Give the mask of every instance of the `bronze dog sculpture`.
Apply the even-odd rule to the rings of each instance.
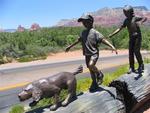
[[[80,65],[76,71],[71,73],[72,72],[61,72],[55,75],[45,78],[35,81],[30,84],[26,86],[20,94],[18,94],[20,101],[23,101],[28,99],[32,97],[33,101],[30,105],[31,106],[36,105],[36,104],[40,99],[45,98],[49,98],[53,96],[54,96],[54,106],[53,104],[50,108],[50,110],[56,110],[58,108],[59,104],[59,95],[61,90],[64,89],[68,89],[68,95],[66,99],[62,102],[62,106],[66,106],[67,105],[72,101],[76,99],[77,99],[76,92],[76,80],[75,75],[76,75],[83,72],[83,67],[81,66]]]

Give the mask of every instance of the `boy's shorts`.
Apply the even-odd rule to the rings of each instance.
[[[89,64],[92,60],[95,66],[95,64],[96,64],[99,57],[99,55],[98,54],[94,54],[94,55],[85,56],[85,57],[87,68],[89,67]]]

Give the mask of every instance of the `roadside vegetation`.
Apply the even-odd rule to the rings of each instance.
[[[101,85],[107,86],[114,80],[116,79],[127,72],[128,70],[128,65],[123,65],[119,67],[115,72],[111,73],[106,73],[103,80],[103,84]],[[91,82],[91,78],[89,77],[85,78],[79,79],[77,81],[77,94],[81,94],[79,93],[84,92],[88,91],[88,89],[90,86]],[[53,98],[48,98],[50,99],[43,99],[39,101],[37,105],[27,110],[29,111],[43,107],[49,106],[54,102]],[[19,105],[15,105],[15,107],[14,105],[9,113],[22,113],[26,112],[24,110],[24,106]],[[64,91],[61,91],[60,98],[62,100],[64,100],[67,95],[67,91],[66,90],[62,90]],[[144,58],[144,63],[146,64],[150,63],[150,58]],[[138,66],[136,63],[136,67]]]
[[[20,105],[14,105],[10,111],[8,112],[11,113],[24,113],[25,111],[24,112],[24,107]]]
[[[0,64],[11,62],[11,61],[16,60],[20,62],[24,62],[36,60],[41,59],[45,59],[49,54],[58,52],[63,51],[65,47],[75,41],[80,33],[82,31],[83,27],[55,27],[53,28],[42,28],[36,31],[29,31],[25,30],[24,32],[16,32],[12,33],[2,32],[0,34]],[[118,34],[112,38],[107,40],[112,42],[114,46],[118,49],[123,49],[128,48],[128,34],[126,29],[125,29]],[[142,31],[143,39],[142,49],[145,49],[150,50],[150,28],[148,27],[142,27]],[[101,32],[104,36],[109,36],[107,35],[116,29],[116,27],[107,28],[97,27],[96,27],[97,30]],[[79,49],[82,47],[79,43],[74,49]],[[104,45],[100,45],[101,49],[104,49],[105,47]]]

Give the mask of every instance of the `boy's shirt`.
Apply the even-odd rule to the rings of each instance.
[[[143,19],[141,17],[137,17],[133,16],[132,19],[130,19],[126,18],[123,23],[122,26],[123,27],[127,27],[129,34],[130,37],[135,36],[140,36],[141,35],[141,31],[139,25],[138,26],[137,22]]]
[[[88,29],[82,31],[82,33],[80,35],[79,41],[81,42],[83,51],[83,55],[89,56],[90,55],[99,54],[98,43],[102,43],[101,42],[104,37],[103,35],[96,30],[92,28],[90,30],[86,30]]]

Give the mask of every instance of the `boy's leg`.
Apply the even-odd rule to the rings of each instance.
[[[89,68],[95,73],[97,81],[97,83],[101,84],[103,79],[103,73],[101,71],[100,72],[96,66],[95,66],[99,57],[99,56],[100,55],[96,54],[92,56],[91,57],[89,63]]]
[[[89,64],[91,57],[92,56],[85,56],[85,59],[88,70],[89,69],[92,81],[92,84],[91,85],[95,83],[96,82],[95,77],[95,73],[89,68]]]
[[[138,69],[138,73],[139,71],[141,74],[142,70],[144,70],[144,66],[142,56],[140,52],[141,45],[141,41],[142,41],[141,37],[137,37],[135,43],[135,49],[134,47],[135,55],[139,65]]]
[[[93,68],[93,67],[95,64],[95,62],[92,62],[92,60],[91,56],[86,56],[86,64],[89,70],[91,75],[92,83],[90,87],[90,91],[93,91],[98,88],[98,85],[96,81],[96,74]]]
[[[100,69],[99,72],[99,73],[97,77],[97,81],[98,85],[101,85],[103,83],[103,79],[104,75]]]
[[[102,72],[98,70],[98,69],[95,65],[97,61],[97,60],[91,58],[90,63],[89,61],[89,66],[92,72],[93,71],[95,73],[97,82],[99,85],[101,84],[103,80],[103,76],[104,76]]]
[[[134,63],[134,46],[135,44],[133,38],[131,36],[129,43],[129,67],[130,65],[128,73],[129,75],[131,72],[135,72]],[[131,38],[132,38],[132,39],[131,40]]]
[[[95,72],[93,72],[89,67],[89,69],[91,76],[92,82],[90,88],[90,90],[94,90],[98,88],[98,85],[96,81],[96,76]]]

